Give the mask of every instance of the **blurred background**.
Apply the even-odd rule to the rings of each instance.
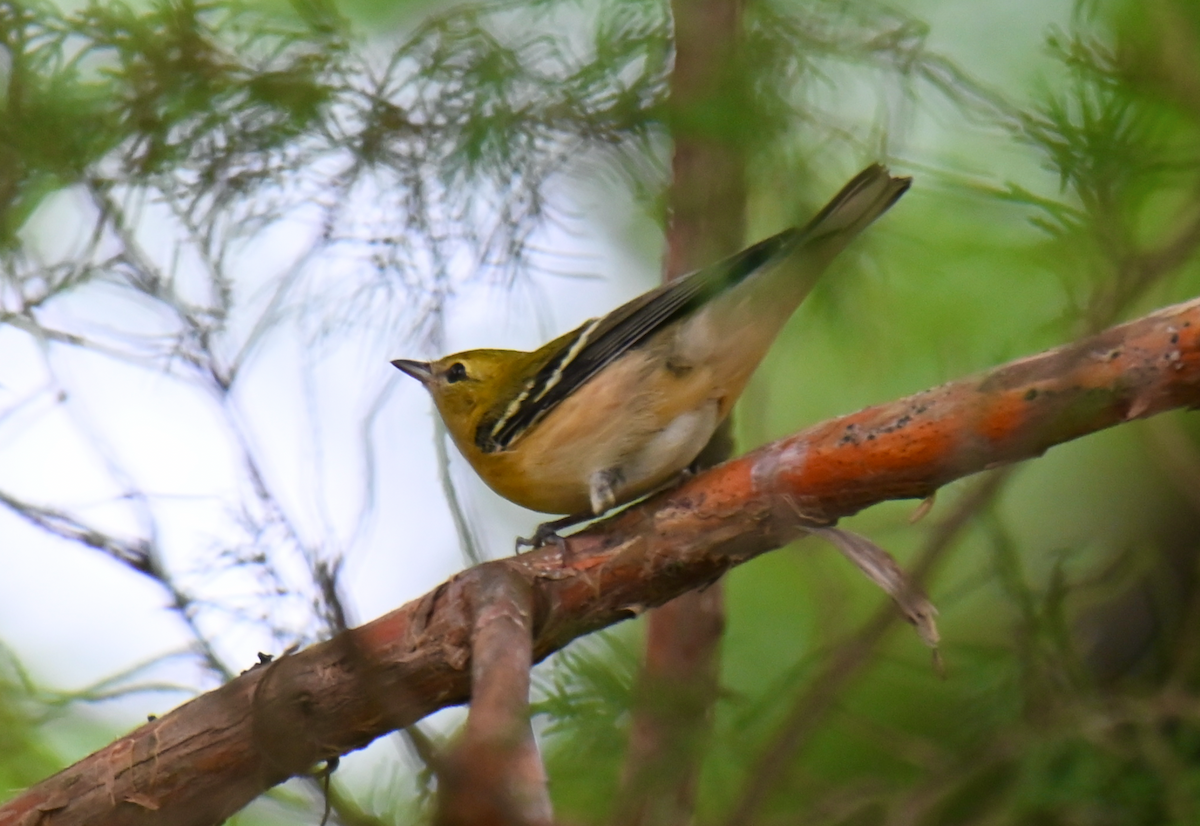
[[[0,801],[258,661],[386,613],[477,560],[502,556],[541,519],[492,495],[445,441],[422,389],[387,363],[485,345],[529,349],[657,284],[662,274],[673,135],[692,127],[669,112],[673,7],[648,0],[504,0],[484,4],[315,0],[177,3],[0,3]],[[821,420],[1041,350],[1200,292],[1200,7],[1190,0],[754,0],[743,7],[736,95],[706,110],[703,128],[735,141],[744,160],[745,243],[805,220],[865,164],[878,160],[915,179],[911,192],[836,263],[781,337],[741,402],[734,420],[739,452]],[[1055,447],[1043,458],[949,485],[923,522],[909,524],[916,502],[885,503],[844,522],[910,563],[931,565],[926,587],[940,611],[945,678],[906,625],[878,639],[863,630],[887,600],[831,547],[807,538],[729,574],[718,698],[700,759],[696,821],[813,824],[1187,824],[1200,822],[1200,600],[1195,588],[1200,510],[1200,427],[1180,411]],[[536,722],[557,814],[564,822],[605,823],[615,815],[643,631],[641,619],[580,641],[534,670]],[[345,759],[334,777],[340,823],[406,823],[429,818],[434,780],[410,740],[397,734]],[[313,786],[292,781],[244,810],[238,824],[319,822],[322,804]],[[422,725],[435,745],[452,736],[463,715],[450,709]]]

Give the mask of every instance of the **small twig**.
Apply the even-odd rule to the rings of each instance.
[[[748,774],[749,779],[726,826],[745,826],[753,822],[770,792],[782,778],[791,761],[825,715],[835,704],[843,687],[870,662],[875,649],[899,618],[891,603],[880,607],[849,642],[840,648],[821,672],[795,700],[789,715],[776,732],[775,737]],[[960,501],[952,513],[939,523],[918,557],[910,581],[911,587],[917,588],[948,550],[961,531],[982,507],[992,500],[1011,474],[1011,467],[987,475]]]
[[[0,491],[0,503],[28,522],[52,535],[90,547],[142,574],[153,575],[153,564],[150,546],[145,540],[122,540],[87,525],[70,515],[51,508],[34,505]]]
[[[891,555],[884,549],[862,536],[843,529],[814,527],[809,529],[809,533],[824,539],[836,547],[891,598],[907,619],[916,629],[923,642],[936,652],[940,638],[935,619],[937,611],[919,585],[909,578]]]
[[[433,416],[435,433],[434,438],[439,480],[459,541],[459,545],[468,566],[477,565],[484,561],[479,545],[467,514],[458,495],[451,473],[451,457],[447,445],[449,434],[440,416]]]

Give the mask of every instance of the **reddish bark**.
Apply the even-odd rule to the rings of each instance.
[[[742,0],[674,0],[672,4],[675,54],[670,93],[670,111],[673,146],[670,209],[664,276],[666,281],[730,255],[744,246],[746,193],[743,137],[747,127],[745,80],[739,58]]]
[[[635,712],[631,720],[628,749],[619,802],[614,822],[622,824],[669,824],[689,822],[694,806],[700,759],[704,753],[703,740],[709,732],[713,705],[718,693],[719,648],[724,628],[723,584],[717,580],[704,589],[691,591],[653,610],[647,622],[645,660],[635,688]]]
[[[1200,406],[1200,303],[1200,298],[1054,350],[905,398],[827,421],[713,469],[569,538],[566,560],[554,547],[466,570],[425,596],[336,638],[256,669],[132,732],[0,807],[0,824],[216,824],[275,783],[446,706],[467,701],[471,685],[471,647],[478,607],[499,567],[529,584],[533,608],[533,661],[538,661],[573,640],[717,579],[731,567],[787,542],[810,524],[826,524],[888,498],[924,498],[946,483],[979,470],[1039,455],[1054,444],[1166,409]]]
[[[671,80],[670,104],[673,147],[669,221],[664,276],[667,281],[736,252],[744,245],[746,196],[743,140],[744,99],[738,90],[745,85],[738,54],[741,40],[742,0],[672,0],[675,57]],[[717,581],[704,590],[688,592],[651,613],[647,618],[645,660],[638,678],[617,818],[621,824],[682,824],[691,820],[703,737],[707,737],[718,689],[719,653],[724,625],[723,586]],[[732,455],[731,425],[725,422],[696,464],[707,469]]]
[[[471,646],[471,704],[463,739],[439,769],[439,810],[435,822],[441,826],[478,826],[482,824],[513,826],[550,823],[552,816],[545,775],[529,721],[528,699],[532,661],[532,592],[529,582],[508,566],[494,566],[481,569]]]

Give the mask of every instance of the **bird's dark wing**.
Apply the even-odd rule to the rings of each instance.
[[[760,269],[803,245],[827,244],[831,254],[892,205],[907,189],[911,179],[892,177],[884,167],[875,164],[857,175],[802,229],[788,229],[714,265],[690,273],[628,302],[603,318],[591,320],[569,335],[513,397],[502,401],[480,421],[475,434],[476,446],[486,454],[505,450],[572,393],[627,352],[643,344],[658,331],[696,311],[708,301],[746,279]]]
[[[523,386],[517,395],[481,421],[476,432],[476,445],[486,453],[505,449],[573,392],[618,358],[642,344],[661,329],[691,314],[715,296],[735,285],[777,257],[799,232],[793,228],[758,243],[715,265],[696,271],[637,297],[604,317],[587,322],[575,331]]]

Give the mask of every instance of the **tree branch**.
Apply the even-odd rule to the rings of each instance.
[[[472,642],[477,612],[498,569],[527,583],[532,595],[532,660],[537,662],[575,639],[714,581],[727,570],[796,537],[808,525],[826,525],[885,499],[926,497],[939,487],[965,475],[1039,455],[1054,445],[1124,422],[1175,408],[1200,406],[1200,303],[1199,298],[1056,349],[895,401],[829,420],[713,469],[567,539],[565,557],[555,547],[474,567],[382,618],[259,668],[142,726],[0,807],[0,826],[40,823],[50,815],[54,824],[211,824],[219,822],[271,786],[444,707],[465,702],[470,695]]]
[[[545,774],[529,720],[528,699],[532,661],[533,594],[529,581],[509,566],[487,566],[481,569],[471,646],[471,705],[463,738],[439,774],[439,811],[435,822],[441,826],[477,826],[483,824],[514,826],[551,823],[552,815]]]

